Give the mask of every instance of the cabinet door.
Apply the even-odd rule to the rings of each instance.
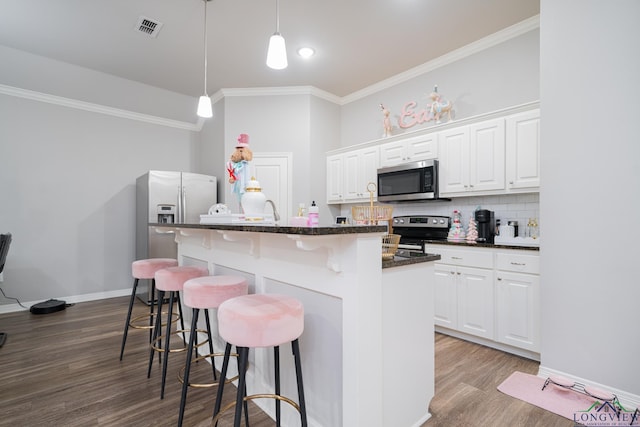
[[[343,189],[344,159],[342,155],[327,156],[327,203],[342,203],[344,198],[343,195]]]
[[[457,329],[457,302],[456,275],[455,266],[440,264],[436,263],[434,266],[435,275],[434,292],[434,324],[452,329]]]
[[[469,163],[470,167],[469,176],[469,190],[474,191],[505,190],[505,128],[504,119],[495,119],[471,125],[469,129],[470,144]]]
[[[493,270],[463,267],[458,267],[456,275],[457,276],[458,306],[458,330],[474,335],[493,340],[494,336],[494,289]]]
[[[500,342],[520,348],[536,352],[540,352],[539,331],[540,316],[539,297],[539,276],[535,275],[498,271],[496,279],[496,319],[497,325],[496,340]]]
[[[438,157],[438,137],[436,133],[433,133],[410,138],[406,142],[406,160],[411,162],[429,159],[434,159]]]
[[[357,200],[362,197],[363,188],[361,188],[361,183],[359,179],[359,174],[361,173],[359,170],[360,166],[359,153],[358,151],[344,153],[344,179],[343,186],[344,198],[347,200]]]
[[[370,194],[368,191],[368,184],[372,183],[376,184],[376,190],[373,195],[375,200],[377,200],[377,170],[379,166],[379,151],[378,147],[370,147],[372,148],[361,149],[359,155],[359,177],[361,190],[360,193],[360,197],[369,200]]]
[[[382,144],[380,148],[380,166],[382,167],[393,166],[407,162],[406,157],[406,145],[404,141],[398,141]]]
[[[538,189],[540,185],[540,120],[539,109],[522,113],[507,117],[506,122],[506,152],[507,174],[507,189],[511,190],[526,189]]]
[[[450,193],[463,193],[468,190],[469,180],[469,136],[468,127],[463,127],[446,130],[439,133],[439,149],[440,157],[439,162],[440,194],[444,196]]]

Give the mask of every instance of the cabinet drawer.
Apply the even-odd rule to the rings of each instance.
[[[539,255],[534,255],[514,254],[508,253],[496,253],[496,267],[498,270],[518,272],[522,273],[539,274]]]
[[[441,259],[438,263],[481,268],[493,269],[493,255],[492,251],[482,251],[451,249],[447,248],[443,246],[431,246],[427,247],[427,252],[432,253],[436,253],[441,255]]]

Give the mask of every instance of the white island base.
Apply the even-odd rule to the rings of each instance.
[[[284,293],[300,299],[305,306],[305,329],[300,341],[306,403],[310,427],[420,427],[430,416],[428,410],[434,391],[433,265],[431,261],[382,269],[380,238],[384,232],[308,235],[285,232],[240,231],[212,226],[208,228],[176,225],[171,227],[157,227],[159,232],[175,231],[180,265],[207,265],[211,274],[237,274],[248,278],[250,293]],[[251,349],[250,354],[250,369],[247,375],[248,394],[273,391],[273,353],[271,349]],[[281,347],[281,377],[283,394],[297,401],[294,370],[290,346]],[[300,426],[299,414],[285,403],[282,407],[283,426]],[[274,402],[268,398],[253,401],[274,418]],[[225,346],[218,336],[214,345],[218,352]],[[212,329],[217,330],[216,313],[212,313]],[[185,310],[185,316],[190,317],[190,310]]]

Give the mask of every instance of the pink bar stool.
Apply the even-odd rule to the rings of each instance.
[[[148,316],[141,316],[131,319],[132,311],[136,295],[138,284],[140,279],[151,279],[152,295],[154,294],[155,286],[155,274],[158,270],[179,265],[176,259],[164,258],[150,258],[152,259],[137,260],[132,263],[132,275],[134,279],[131,297],[130,298],[128,312],[121,345],[120,359],[122,361],[129,328],[142,329],[149,329],[151,341],[151,330],[153,326],[154,308],[154,303],[152,302],[149,309],[149,326],[141,326],[136,323],[139,319]]]
[[[216,380],[214,357],[223,355],[213,351],[210,322],[208,309],[217,309],[225,300],[248,294],[248,285],[246,279],[240,276],[220,275],[218,276],[207,276],[191,279],[184,283],[183,296],[184,305],[192,308],[192,321],[184,373],[178,425],[182,427],[188,387],[194,385],[189,383],[190,369],[192,361],[192,355],[197,333],[197,322],[200,310],[204,310],[209,344],[210,353],[195,360],[211,358],[214,380]],[[224,381],[223,377],[218,381]]]
[[[195,266],[177,266],[159,270],[155,273],[156,289],[158,293],[158,313],[161,313],[165,292],[169,292],[169,304],[165,334],[161,335],[161,315],[156,316],[156,319],[151,342],[147,377],[150,378],[152,365],[153,361],[154,351],[164,352],[162,372],[161,399],[165,398],[164,397],[165,384],[169,352],[184,351],[186,347],[175,350],[170,350],[171,327],[172,323],[171,320],[174,303],[177,301],[179,310],[181,310],[180,297],[180,293],[183,289],[184,283],[189,280],[194,278],[208,275],[209,273],[207,268]],[[185,332],[184,324],[181,324],[182,330],[176,332]],[[162,347],[162,340],[163,336],[165,340],[164,349]],[[180,317],[182,323],[182,314]]]
[[[235,405],[234,427],[240,427],[243,401],[266,397],[276,399],[276,423],[280,427],[280,401],[284,401],[300,412],[302,426],[307,427],[307,419],[304,395],[300,353],[298,340],[304,329],[304,308],[301,302],[289,296],[276,294],[253,294],[230,299],[219,305],[218,312],[219,334],[227,342],[224,357],[221,378],[226,378],[231,345],[235,345],[239,355],[239,376],[236,403],[231,403],[220,411],[224,385],[224,380],[219,383],[213,422],[216,423],[221,414]],[[275,394],[257,394],[246,396],[246,372],[249,348],[274,347],[275,383]],[[295,364],[299,404],[280,394],[279,355],[279,346],[287,342],[291,343]]]

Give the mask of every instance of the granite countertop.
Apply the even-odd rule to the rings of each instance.
[[[425,244],[432,244],[445,245],[456,246],[479,247],[489,248],[508,249],[524,250],[533,251],[539,251],[539,246],[524,246],[504,244],[478,243],[468,242],[464,241],[456,242],[458,241],[436,240],[425,240]]]
[[[421,254],[416,256],[406,257],[394,256],[394,258],[389,260],[382,260],[382,269],[401,266],[421,263],[440,260],[441,256],[437,254]]]
[[[222,230],[252,232],[303,235],[333,235],[387,232],[387,225],[382,225],[368,226],[364,225],[360,226],[338,225],[311,227],[282,226],[275,224],[251,224],[247,223],[233,224],[179,224],[149,223],[148,225],[154,227],[183,228],[209,230]]]

